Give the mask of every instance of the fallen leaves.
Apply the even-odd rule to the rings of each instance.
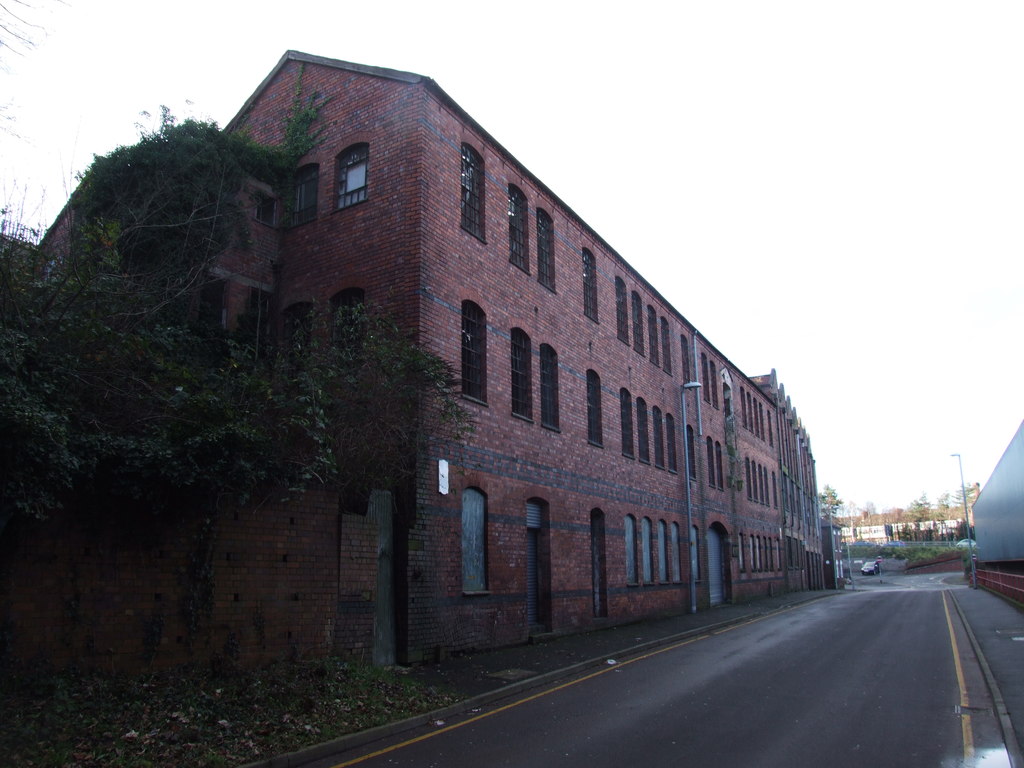
[[[157,767],[188,765],[228,766],[252,762],[451,704],[456,697],[421,685],[393,670],[373,668],[326,658],[318,661],[281,663],[257,670],[238,670],[216,676],[197,666],[129,678],[93,674],[9,675],[0,683],[0,710],[8,713],[0,724],[0,752],[19,765],[59,765],[78,768],[112,765]]]

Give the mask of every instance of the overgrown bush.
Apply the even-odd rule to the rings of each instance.
[[[285,348],[268,347],[260,324],[242,323],[231,333],[203,316],[202,297],[218,258],[228,246],[244,247],[246,240],[246,184],[253,177],[280,188],[293,171],[289,149],[259,146],[242,135],[221,133],[214,124],[189,120],[179,125],[165,112],[161,128],[94,161],[55,230],[40,244],[19,236],[0,237],[0,440],[0,531],[13,514],[41,515],[73,498],[76,511],[209,510],[226,493],[244,502],[258,487],[296,489],[314,481],[364,496],[373,488],[391,489],[412,475],[416,450],[429,432],[458,438],[469,425],[451,389],[452,373],[444,362],[416,346],[389,317],[366,307],[342,325],[359,338],[338,339],[336,319],[322,307],[307,336]],[[5,212],[1,234],[14,226]]]

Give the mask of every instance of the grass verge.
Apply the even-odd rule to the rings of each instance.
[[[332,659],[303,662],[282,662],[256,670],[234,670],[215,674],[201,667],[180,668],[131,677],[113,677],[90,673],[7,672],[0,681],[0,754],[5,764],[21,766],[148,768],[190,766],[238,766],[428,711],[455,702],[457,696],[410,681],[399,671]]]

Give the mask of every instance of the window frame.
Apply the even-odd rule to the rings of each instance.
[[[653,583],[652,552],[652,526],[651,519],[646,516],[641,519],[641,574],[643,582],[648,584]]]
[[[654,449],[654,466],[661,469],[665,469],[665,458],[663,428],[663,416],[660,408],[654,405],[651,410],[652,438]]]
[[[644,308],[642,300],[638,292],[634,291],[631,294],[631,307],[633,338],[633,349],[642,356],[645,356],[644,326]]]
[[[629,314],[629,303],[628,292],[624,280],[620,277],[616,275],[615,280],[616,302],[616,313],[617,335],[619,340],[628,345],[630,344]]]
[[[290,217],[290,226],[297,226],[317,219],[318,209],[319,163],[309,163],[302,166],[296,171],[295,179],[294,202]]]
[[[662,351],[662,367],[665,373],[672,375],[671,336],[671,332],[668,320],[663,315],[660,319],[661,345]]]
[[[516,416],[532,421],[532,343],[528,334],[522,328],[512,328],[510,335],[510,370],[512,413]]]
[[[596,261],[592,252],[583,247],[582,252],[582,266],[584,315],[595,322],[599,322],[598,311],[598,291]]]
[[[724,489],[723,460],[723,455],[721,443],[719,441],[715,441],[715,461],[717,485],[720,489]]]
[[[361,142],[350,146],[337,155],[336,162],[336,206],[338,210],[353,206],[368,199],[369,169],[369,143]],[[363,184],[359,187],[349,189],[348,182],[352,169],[363,165]]]
[[[554,223],[552,218],[545,209],[535,208],[537,235],[537,274],[538,282],[552,292],[556,291],[554,252],[555,239],[554,234]]]
[[[488,589],[487,568],[487,530],[488,526],[487,497],[480,489],[471,487],[463,490],[461,502],[461,550],[462,572],[462,590],[464,594],[486,593]],[[473,504],[479,501],[479,511]],[[475,532],[478,536],[473,538]]]
[[[473,147],[464,141],[461,145],[460,204],[460,212],[461,228],[480,240],[485,242],[485,186],[485,168],[483,156]]]
[[[631,459],[635,458],[634,446],[633,412],[633,404],[632,397],[628,389],[624,388],[620,388],[619,398],[620,402],[620,426],[622,446],[622,455]]]
[[[601,399],[601,385],[600,376],[593,369],[588,369],[586,375],[587,397],[587,437],[589,443],[599,447],[603,447],[603,433]]]
[[[636,554],[637,532],[636,518],[631,514],[627,514],[624,519],[624,525],[623,529],[624,539],[626,580],[627,584],[634,585],[638,584],[638,572]]]
[[[666,463],[668,471],[674,473],[678,471],[678,462],[675,432],[675,420],[671,413],[664,413],[665,424],[666,444]]]
[[[658,317],[655,308],[651,305],[647,305],[647,328],[649,355],[650,362],[660,368]]]
[[[646,464],[650,464],[650,448],[648,422],[648,414],[647,405],[645,399],[641,397],[635,398],[636,410],[637,454],[637,460]]]
[[[547,344],[541,344],[539,349],[540,359],[541,424],[545,427],[556,430],[560,429],[559,420],[558,365],[558,356],[554,348]]]
[[[526,195],[516,185],[508,184],[509,247],[509,262],[526,273],[530,274],[529,251],[529,209]]]
[[[462,302],[461,356],[462,396],[483,403],[487,403],[487,336],[486,313],[474,302],[466,300]],[[469,375],[476,371],[476,376]],[[467,381],[470,385],[467,389]]]

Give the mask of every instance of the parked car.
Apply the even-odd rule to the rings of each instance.
[[[879,561],[875,561],[873,562],[865,562],[861,569],[861,573],[865,575],[876,575],[880,573],[881,565]]]
[[[977,547],[977,544],[970,539],[962,539],[956,543],[956,547],[959,548],[966,549],[972,547]]]

